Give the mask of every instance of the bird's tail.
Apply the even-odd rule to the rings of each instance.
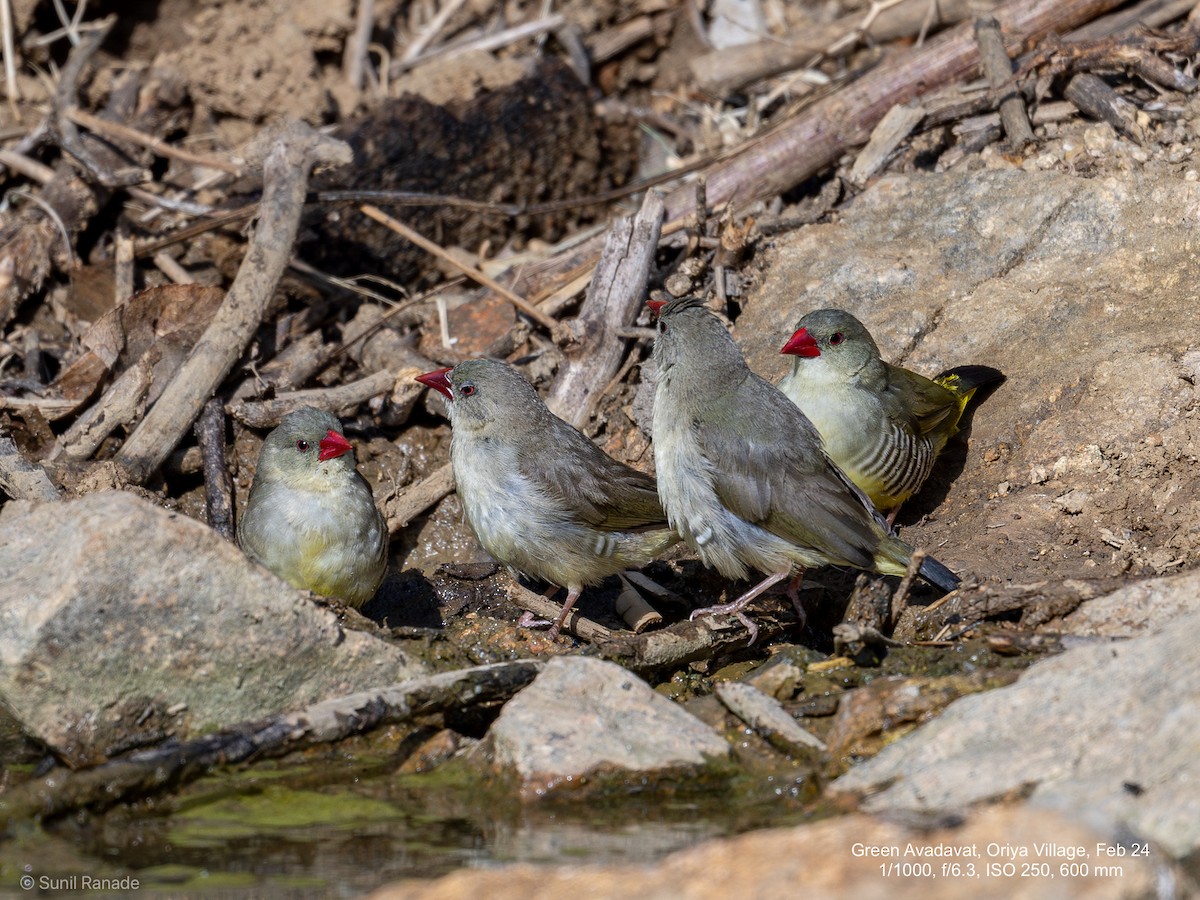
[[[982,387],[998,385],[1005,380],[1004,374],[994,368],[978,365],[967,365],[946,370],[933,379],[936,383],[948,389],[957,397],[960,416],[977,390]]]
[[[902,575],[906,573],[910,564],[914,550],[912,546],[894,535],[886,534],[881,541],[875,555],[874,561],[877,571],[885,574]],[[918,571],[920,578],[947,593],[959,587],[961,579],[947,567],[931,556],[925,556]]]
[[[926,556],[917,572],[924,580],[946,592],[954,591],[961,582],[960,578],[947,567],[931,556]]]

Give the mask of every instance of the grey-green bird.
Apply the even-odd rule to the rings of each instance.
[[[794,569],[831,564],[887,574],[904,574],[914,552],[912,547],[891,535],[885,522],[866,497],[827,456],[815,426],[777,388],[751,372],[724,325],[696,298],[682,297],[666,303],[651,301],[659,316],[653,356],[659,369],[652,422],[659,493],[671,524],[706,564],[730,579],[744,579],[754,569],[767,577],[732,603],[693,613],[731,612],[756,632],[740,610],[768,587],[788,577]],[[919,575],[945,591],[954,590],[960,579],[930,556],[920,566]]]
[[[867,328],[850,313],[837,309],[821,309],[806,314],[780,352],[794,356],[793,371],[779,382],[779,387],[806,415],[823,438],[826,452],[892,521],[901,504],[919,490],[931,472],[938,455],[958,429],[959,422],[976,388],[1004,378],[997,370],[982,366],[965,366],[931,379],[884,361]]]
[[[568,588],[567,599],[550,632],[555,637],[584,587],[624,570],[644,566],[680,539],[667,525],[653,478],[609,457],[584,435],[550,411],[527,380],[510,366],[492,359],[475,359],[418,376],[417,380],[447,396],[452,429],[451,458],[457,490],[467,518],[484,549],[496,560],[516,571]]]
[[[344,601],[348,606],[360,607],[374,595],[386,572],[388,531],[385,519],[376,507],[370,486],[356,470],[353,448],[343,435],[340,421],[329,413],[306,406],[287,415],[264,441],[246,508],[238,525],[238,541],[246,554],[297,588]]]

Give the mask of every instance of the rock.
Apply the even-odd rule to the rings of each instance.
[[[826,750],[825,743],[800,726],[775,698],[769,696],[753,686],[744,682],[726,681],[716,685],[715,693],[726,708],[770,743],[790,755],[800,754],[807,750]]]
[[[1121,856],[1100,857],[1097,848],[1114,846],[1117,838],[1046,811],[1019,806],[982,809],[961,827],[943,826],[928,830],[856,814],[792,828],[760,831],[729,839],[709,841],[671,855],[654,865],[536,867],[525,863],[494,869],[464,869],[436,880],[403,882],[372,893],[373,900],[457,900],[464,897],[488,897],[492,900],[574,900],[579,897],[654,900],[722,900],[729,897],[852,897],[864,900],[907,900],[1041,898],[1154,898],[1158,884],[1169,890],[1185,879],[1177,869],[1153,852],[1137,855],[1126,845]],[[1017,848],[1028,856],[1016,858],[1000,856],[1004,848]],[[1012,865],[987,874],[986,864]],[[1087,856],[1070,858],[1078,849]]]
[[[498,771],[514,773],[521,783],[521,795],[531,798],[594,774],[671,775],[703,769],[711,760],[726,757],[731,749],[723,737],[618,664],[582,657],[555,657],[533,683],[505,705],[483,744]]]
[[[979,692],[1016,679],[1015,672],[976,671],[944,676],[888,676],[876,678],[864,685],[846,693],[841,699],[826,739],[830,756],[839,768],[852,758],[872,756],[899,735],[921,723],[934,719],[949,704],[963,695]]]
[[[122,492],[103,492],[66,502],[23,506],[0,519],[0,696],[27,731],[75,766],[169,734],[184,738],[339,695],[424,674],[424,665],[370,634],[340,629],[336,615],[303,597],[202,524]]]
[[[1200,458],[1189,448],[1200,445],[1200,417],[1191,415],[1200,400],[1194,366],[1200,322],[1195,286],[1194,226],[1200,183],[1130,171],[1088,180],[1057,173],[997,169],[883,177],[862,194],[831,224],[810,226],[775,240],[763,253],[764,281],[746,298],[734,332],[755,371],[772,380],[784,375],[792,361],[778,352],[802,313],[818,307],[844,307],[865,321],[886,357],[930,376],[955,365],[986,364],[1005,372],[1008,381],[975,408],[968,443],[953,441],[926,487],[901,510],[902,537],[930,549],[949,567],[994,580],[1117,576],[1130,571],[1161,574],[1200,556]],[[1110,536],[1134,533],[1113,550]]]
[[[1060,627],[1073,634],[1109,637],[1129,637],[1177,620],[1196,608],[1195,598],[1200,595],[1200,574],[1192,573],[1170,577],[1141,580],[1086,602],[1062,619]]]
[[[1119,642],[1092,642],[1031,666],[1015,685],[955,701],[936,719],[832,783],[833,793],[870,795],[863,804],[870,811],[954,811],[993,797],[1026,792],[1033,807],[1057,809],[1106,831],[1120,828],[1137,839],[1151,839],[1179,858],[1200,850],[1200,646],[1194,637],[1200,626],[1200,613],[1194,612],[1171,621],[1164,630]],[[1192,579],[1179,579],[1192,598]]]

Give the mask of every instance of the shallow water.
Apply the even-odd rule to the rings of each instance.
[[[456,782],[455,763],[425,775],[399,775],[385,766],[348,759],[331,766],[329,759],[297,765],[261,763],[249,770],[208,776],[172,797],[149,804],[122,806],[101,815],[82,815],[29,831],[0,848],[0,881],[7,889],[25,874],[57,888],[71,887],[70,877],[137,877],[140,888],[175,894],[252,893],[256,896],[352,896],[401,878],[438,876],[465,866],[479,867],[519,861],[535,864],[647,862],[709,838],[763,826],[789,824],[812,817],[804,798],[813,794],[804,781],[778,781],[778,776],[740,777],[736,782],[684,783],[652,792],[635,783],[588,799],[578,797],[518,803],[465,777]],[[35,892],[56,897],[59,888]]]

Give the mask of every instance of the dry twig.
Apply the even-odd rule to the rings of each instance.
[[[999,22],[993,18],[979,18],[975,24],[975,33],[981,60],[981,66],[993,90],[1008,89],[999,104],[1000,117],[1010,150],[1018,151],[1035,140],[1026,111],[1023,98],[1015,86],[1012,63],[1006,52]]]
[[[211,528],[227,540],[234,541],[235,523],[233,508],[233,483],[226,462],[226,433],[223,407],[219,398],[213,398],[206,405],[195,427],[198,443],[202,457],[205,485],[205,495],[207,519]]]
[[[658,246],[663,210],[661,198],[655,192],[648,192],[635,219],[622,218],[612,224],[604,251],[594,273],[579,316],[556,329],[560,335],[566,330],[570,340],[564,351],[564,364],[546,401],[550,409],[576,427],[581,427],[591,418],[602,388],[620,367],[625,341],[614,332],[617,328],[634,323],[644,300],[647,282]]]
[[[405,490],[384,502],[383,511],[388,523],[389,533],[394,534],[405,527],[415,518],[430,508],[454,490],[454,478],[451,463],[447,463],[421,481],[408,486]]]
[[[523,298],[477,269],[464,264],[435,243],[424,237],[403,223],[389,216],[373,205],[363,205],[360,210],[369,217],[391,229],[427,252],[449,264],[473,280],[495,292],[509,301],[519,310],[549,330],[555,326],[555,321]]]
[[[60,770],[0,795],[0,834],[10,826],[83,808],[103,809],[122,801],[186,784],[213,769],[254,759],[277,757],[305,747],[336,741],[384,725],[406,723],[414,719],[501,703],[528,684],[542,668],[541,662],[529,660],[486,665],[430,676],[322,701],[302,710],[228,728],[209,736],[134,753],[90,769],[72,772]]]
[[[347,164],[353,158],[347,145],[320,135],[298,122],[286,128],[276,138],[264,164],[264,189],[258,225],[245,257],[226,298],[186,362],[118,454],[117,459],[137,482],[144,481],[159,467],[190,427],[201,409],[244,352],[265,315],[279,279],[291,255],[306,194],[309,169],[317,159]]]

